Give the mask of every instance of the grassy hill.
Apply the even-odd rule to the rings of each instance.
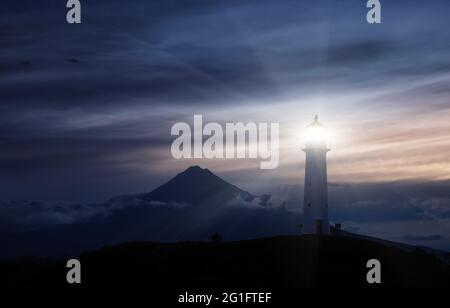
[[[121,244],[82,254],[79,258],[82,265],[82,287],[113,287],[124,286],[157,287],[306,287],[314,286],[347,287],[373,286],[366,283],[366,261],[373,258],[381,261],[381,287],[450,287],[450,267],[439,261],[436,257],[421,250],[409,252],[368,240],[336,236],[284,236],[243,241],[215,243],[199,242],[165,243],[138,242]],[[10,286],[66,286],[65,277],[66,273],[65,260],[18,259],[0,262],[1,283]]]

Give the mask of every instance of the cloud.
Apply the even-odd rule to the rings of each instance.
[[[404,236],[404,239],[414,241],[435,241],[444,240],[445,238],[444,236],[436,234],[431,234],[433,235],[408,235]]]
[[[168,203],[155,201],[148,201],[141,198],[144,194],[134,194],[115,197],[106,202],[90,203],[86,204],[77,202],[57,201],[48,202],[28,201],[22,201],[0,202],[0,233],[14,233],[72,224],[107,217],[120,210],[132,208],[157,208],[164,207],[181,209],[191,206],[188,204],[184,204],[172,202]]]
[[[423,217],[431,219],[437,219],[450,218],[450,198],[437,198],[419,199],[415,198],[409,201],[411,205],[420,209],[423,211]]]
[[[260,196],[251,196],[251,197],[239,195],[227,202],[226,206],[235,207],[241,207],[255,209],[268,209],[281,208],[286,209],[287,203],[268,194],[265,194]]]
[[[89,204],[73,203],[61,201],[49,202],[23,201],[14,201],[10,202],[0,202],[0,232],[18,232],[68,224],[84,220],[97,215],[102,215],[106,209],[99,204]]]
[[[391,221],[424,220],[436,220],[450,218],[450,198],[435,198],[431,197],[421,198],[415,198],[409,199],[405,196],[406,201],[400,201],[385,199],[381,196],[379,200],[358,201],[348,204],[334,204],[332,210],[333,218],[337,221],[382,222]]]
[[[329,194],[329,215],[331,220],[337,222],[347,221],[364,222],[385,222],[394,221],[425,220],[429,221],[449,218],[450,204],[450,181],[436,181],[424,183],[397,182],[375,183],[330,183],[328,188]],[[282,185],[277,187],[272,187],[269,191],[273,198],[285,202],[288,207],[293,209],[302,210],[303,206],[303,187],[296,185]]]
[[[343,228],[346,231],[352,233],[359,233],[357,232],[361,230],[360,229],[359,227],[351,226],[347,226]]]

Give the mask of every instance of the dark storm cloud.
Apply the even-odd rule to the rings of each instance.
[[[208,48],[186,45],[176,46],[178,41],[189,41],[196,33],[188,31],[196,27],[196,19],[206,17],[220,9],[221,5],[211,8],[210,1],[181,3],[175,2],[146,2],[134,3],[125,10],[119,4],[107,1],[84,6],[86,23],[75,27],[67,25],[56,18],[58,12],[64,12],[53,4],[38,13],[31,9],[37,5],[21,5],[22,10],[13,10],[15,15],[4,12],[6,28],[3,38],[4,47],[0,53],[0,65],[9,75],[0,86],[5,101],[14,101],[17,107],[38,105],[59,108],[65,107],[104,108],[120,104],[127,100],[133,103],[132,97],[144,98],[147,104],[154,105],[152,98],[158,98],[161,104],[182,99],[192,103],[196,100],[202,102],[210,99],[224,81],[239,83],[240,78],[245,82],[262,84],[264,76],[252,77],[252,71],[259,70],[258,65],[252,58],[252,54],[242,46],[228,48],[226,56],[214,45]],[[185,34],[169,46],[164,42],[181,31],[171,22],[187,21],[187,26],[183,27]],[[66,62],[66,58],[77,60],[78,67]],[[224,38],[231,35],[224,29],[219,29]],[[250,75],[244,76],[243,71],[248,71]],[[228,58],[228,63],[218,64]]]
[[[42,170],[56,168],[69,164],[73,167],[77,166],[90,165],[96,168],[111,164],[114,157],[122,153],[126,149],[131,152],[162,146],[170,146],[166,140],[147,138],[135,138],[117,139],[97,138],[93,139],[85,138],[71,138],[69,143],[65,138],[18,140],[4,140],[0,141],[0,146],[5,149],[1,155],[0,167],[4,176],[8,174],[12,176],[35,169]],[[122,164],[126,164],[126,160],[122,160]]]
[[[333,93],[365,89],[372,90],[373,86],[390,85],[414,74],[424,78],[448,72],[450,68],[449,33],[441,30],[449,22],[443,19],[448,2],[435,1],[436,7],[429,10],[427,4],[416,2],[406,10],[401,3],[383,3],[383,23],[375,27],[365,23],[366,4],[358,0],[344,1],[269,1],[207,0],[171,1],[134,1],[125,5],[120,1],[102,1],[83,1],[82,25],[65,24],[65,1],[3,1],[0,16],[0,158],[2,189],[8,198],[23,198],[29,191],[46,193],[42,195],[50,199],[55,187],[47,184],[48,179],[69,179],[67,185],[81,194],[86,183],[74,179],[99,179],[98,191],[109,191],[110,182],[101,184],[106,174],[118,175],[114,187],[129,190],[141,180],[146,166],[156,168],[169,154],[170,124],[178,120],[172,113],[182,113],[185,107],[190,117],[194,110],[218,109],[225,106],[233,106],[238,114],[247,101],[276,104],[286,98],[301,93],[329,91]],[[428,89],[420,90],[422,100],[428,95],[447,95],[445,84],[430,82]],[[158,184],[161,178],[147,173],[152,184]],[[402,98],[416,94],[412,91],[399,93]],[[130,180],[136,169],[143,173]],[[93,190],[87,189],[85,195],[91,194]]]
[[[327,64],[336,65],[347,65],[377,61],[386,57],[393,51],[391,50],[398,48],[396,44],[387,40],[377,40],[372,40],[353,42],[336,46],[332,46],[328,51]]]
[[[411,43],[413,33],[404,41],[393,42],[393,38],[382,39],[369,31],[366,25],[358,36],[338,34],[333,38],[333,24],[327,25],[325,30],[332,38],[316,41],[313,17],[329,18],[333,10],[343,13],[342,20],[337,20],[337,28],[346,29],[349,22],[343,18],[365,11],[358,5],[333,6],[329,0],[318,6],[290,1],[275,3],[269,1],[253,2],[232,1],[226,4],[220,1],[161,2],[140,2],[128,6],[125,10],[114,2],[99,2],[84,5],[86,23],[75,27],[60,23],[60,7],[53,4],[38,12],[32,11],[36,4],[13,6],[2,14],[6,16],[3,44],[7,44],[0,54],[0,66],[10,75],[0,86],[4,101],[14,101],[17,107],[50,106],[57,109],[62,107],[105,108],[120,105],[126,100],[133,104],[133,98],[141,98],[138,103],[152,106],[163,103],[210,104],[211,99],[220,104],[226,100],[236,104],[238,95],[253,96],[276,95],[279,90],[269,75],[291,76],[291,80],[284,77],[285,88],[312,85],[318,73],[322,81],[345,84],[351,79],[357,81],[368,74],[386,78],[385,72],[372,71],[377,63],[393,64],[399,53],[421,46],[421,42]],[[361,65],[370,71],[361,70],[351,77],[344,75],[336,66],[354,67]],[[78,65],[66,62],[67,58],[79,61]],[[327,73],[316,72],[324,68],[328,69]],[[37,26],[36,31],[30,31],[30,26]],[[436,70],[449,65],[436,65]],[[270,19],[262,18],[271,12]],[[13,20],[13,13],[20,17]],[[265,67],[270,63],[270,71]]]

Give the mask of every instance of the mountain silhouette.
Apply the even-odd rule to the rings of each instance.
[[[237,282],[247,287],[304,286],[328,286],[333,277],[344,277],[343,286],[367,286],[364,279],[366,271],[365,263],[370,258],[379,258],[384,266],[384,280],[387,286],[442,286],[448,284],[449,278],[448,256],[410,246],[359,236],[343,231],[332,230],[334,235],[326,236],[298,236],[298,225],[301,221],[300,213],[272,203],[270,195],[255,196],[227,182],[211,172],[198,166],[193,166],[180,173],[166,183],[147,193],[116,196],[100,205],[99,214],[87,220],[69,225],[9,235],[0,238],[0,257],[14,260],[0,262],[0,276],[4,277],[0,285],[15,286],[31,285],[46,286],[65,286],[65,261],[71,257],[80,258],[89,272],[85,281],[86,286],[114,286],[129,282],[137,286],[172,286],[175,279],[180,287],[205,286],[236,286]],[[28,268],[27,274],[17,275],[15,268]],[[53,261],[41,260],[42,256],[57,258]],[[12,259],[25,256],[34,256],[30,258]],[[148,281],[147,277],[153,277],[152,283]]]
[[[20,233],[0,237],[0,247],[9,247],[0,251],[0,257],[41,256],[75,255],[84,251],[98,248],[102,246],[132,241],[161,241],[165,242],[209,240],[215,232],[219,232],[224,240],[238,240],[277,235],[290,235],[299,233],[298,225],[301,220],[300,213],[272,203],[269,195],[255,196],[227,182],[211,172],[198,166],[193,166],[180,173],[166,183],[147,193],[142,193],[116,196],[101,205],[99,214],[87,220],[63,226]]]
[[[193,205],[212,203],[220,204],[233,198],[240,196],[246,201],[252,201],[255,197],[247,192],[240,189],[217,176],[207,169],[203,169],[198,166],[192,166],[177,175],[172,179],[149,193],[144,195],[143,199],[151,201],[174,202]]]
[[[197,166],[193,166],[180,173],[166,183],[150,192],[117,196],[99,205],[98,214],[89,219],[68,225],[0,236],[0,258],[10,258],[26,256],[51,257],[66,255],[76,256],[82,252],[97,249],[106,245],[116,245],[124,242],[141,241],[174,242],[185,241],[209,241],[214,234],[219,234],[224,241],[246,240],[281,235],[296,235],[300,232],[298,226],[301,222],[300,212],[272,202],[270,195],[255,196],[227,182],[207,169]],[[342,231],[348,237],[355,237],[389,246],[395,246],[410,251],[415,250],[414,246],[402,245],[368,237],[364,238]]]

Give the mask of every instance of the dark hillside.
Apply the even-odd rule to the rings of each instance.
[[[216,243],[196,242],[174,243],[160,243],[138,242],[103,248],[99,250],[82,254],[80,258],[82,265],[82,286],[87,287],[119,286],[164,287],[305,287],[313,286],[346,287],[374,286],[366,283],[366,261],[373,258],[380,260],[381,266],[382,287],[450,287],[450,268],[442,263],[435,257],[420,250],[409,252],[394,247],[390,247],[367,240],[332,236],[286,236],[243,241]],[[0,269],[1,281],[11,286],[52,286],[66,286],[65,277],[66,269],[63,261],[21,260],[1,262]]]

